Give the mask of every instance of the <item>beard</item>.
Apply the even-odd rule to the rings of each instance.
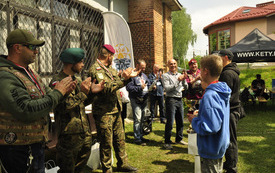
[[[80,73],[82,69],[78,69],[74,66],[72,66],[71,70],[75,73]]]

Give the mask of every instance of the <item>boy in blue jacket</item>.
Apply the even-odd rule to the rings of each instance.
[[[197,138],[198,152],[201,158],[201,173],[218,172],[222,173],[223,168],[223,164],[222,159],[229,145],[230,138],[229,129],[229,102],[230,98],[231,90],[226,83],[217,81],[218,80],[223,68],[223,63],[221,57],[217,55],[209,55],[201,59],[201,70],[202,86],[205,91],[202,99],[200,103],[199,112],[195,112],[192,114],[187,114],[189,120],[192,124],[193,128],[197,134]]]

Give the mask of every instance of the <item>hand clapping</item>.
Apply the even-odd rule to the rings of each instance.
[[[126,80],[130,78],[135,77],[142,71],[140,70],[137,71],[136,67],[135,69],[134,69],[130,67],[128,68],[121,73],[121,75],[125,80],[126,78]]]

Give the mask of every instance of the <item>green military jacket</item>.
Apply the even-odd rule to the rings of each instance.
[[[82,134],[86,133],[88,136],[90,133],[90,128],[88,118],[86,114],[85,113],[85,103],[84,103],[87,98],[87,96],[85,93],[81,92],[80,86],[82,81],[80,77],[77,77],[73,76],[77,81],[76,89],[73,91],[68,95],[66,95],[60,104],[58,104],[54,110],[55,121],[57,125],[56,127],[57,127],[58,134]],[[68,75],[62,71],[58,74],[53,76],[53,78],[50,83],[50,87],[54,87],[56,83],[56,82],[60,81],[68,76]]]
[[[95,95],[92,103],[93,107],[93,113],[95,116],[98,115],[111,114],[118,113],[120,109],[121,111],[122,109],[122,105],[120,93],[119,89],[126,85],[126,82],[122,81],[118,75],[118,73],[111,65],[107,67],[103,66],[98,62],[100,60],[97,60],[91,67],[89,70],[89,75],[91,76],[92,80],[95,79],[99,82],[100,82],[105,79],[104,89],[100,92],[96,94]]]
[[[58,103],[64,96],[57,90],[52,90],[43,84],[41,80],[37,74],[25,71],[25,69],[16,65],[12,62],[6,59],[8,57],[2,55],[0,58],[0,96],[0,144],[3,145],[9,144],[14,145],[25,145],[40,142],[47,141],[47,122],[49,113]],[[30,74],[35,78],[35,82],[31,79]]]

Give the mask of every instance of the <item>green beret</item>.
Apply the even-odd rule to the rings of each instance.
[[[60,60],[65,63],[75,64],[81,61],[85,56],[84,50],[80,48],[69,48],[67,49],[66,49],[62,52],[60,56]]]

